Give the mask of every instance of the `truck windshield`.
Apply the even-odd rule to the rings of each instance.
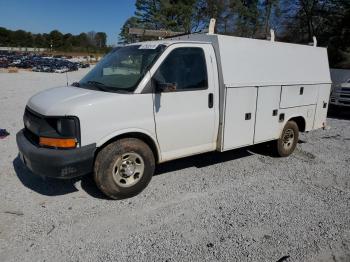
[[[108,54],[78,83],[78,86],[84,88],[88,88],[110,92],[133,92],[147,71],[165,49],[165,45],[132,45],[114,49]]]

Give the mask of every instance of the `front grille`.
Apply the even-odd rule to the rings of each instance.
[[[43,125],[44,119],[39,115],[27,108],[25,110],[23,119],[24,123],[24,128],[25,126],[24,133],[25,137],[32,143],[36,145],[39,145],[39,141],[40,127]]]
[[[25,114],[28,118],[38,120],[42,118],[40,117],[29,109],[28,110],[28,106],[25,110]]]
[[[25,128],[35,135],[39,136],[40,132],[40,128],[45,124],[45,120],[39,115],[35,114],[35,112],[32,112],[30,109],[26,108],[24,114],[23,119]]]
[[[349,98],[350,100],[350,93],[349,95],[345,95],[343,94],[339,96],[342,98]]]
[[[341,91],[344,92],[350,92],[350,88],[341,88]]]

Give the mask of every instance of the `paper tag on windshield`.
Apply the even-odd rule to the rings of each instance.
[[[143,44],[138,48],[141,49],[156,49],[157,48],[159,44]]]

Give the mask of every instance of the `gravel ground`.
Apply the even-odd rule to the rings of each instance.
[[[66,83],[65,75],[21,72],[16,74],[0,73],[0,128],[5,128],[10,132],[10,136],[0,141],[0,174],[1,178],[0,195],[0,261],[226,261],[350,261],[350,112],[333,115],[327,120],[332,129],[314,131],[303,135],[295,153],[290,158],[280,159],[271,157],[264,146],[254,147],[222,153],[212,153],[170,162],[159,166],[156,174],[147,189],[134,198],[118,201],[108,200],[99,192],[89,176],[69,181],[44,180],[31,174],[21,163],[17,156],[15,133],[22,128],[22,116],[26,102],[31,95],[40,90]],[[79,79],[87,70],[69,73],[70,82]]]

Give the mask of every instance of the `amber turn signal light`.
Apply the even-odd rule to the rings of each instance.
[[[40,137],[39,142],[40,145],[43,146],[53,147],[60,148],[75,148],[77,144],[76,139],[68,138],[70,139],[54,138]]]

